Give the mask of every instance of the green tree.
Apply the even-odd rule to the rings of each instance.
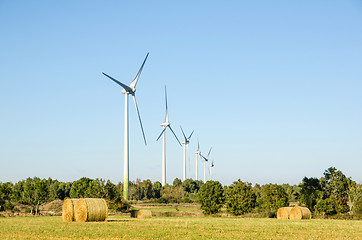
[[[49,193],[48,185],[48,181],[45,179],[41,179],[43,180],[36,181],[34,185],[34,197],[33,204],[36,205],[35,210],[35,214],[38,214],[39,206],[39,205],[44,203],[47,202]]]
[[[257,199],[261,198],[262,188],[259,184],[255,184],[253,188],[252,186],[252,189],[254,193],[255,194]]]
[[[153,185],[153,197],[157,199],[161,197],[162,184],[158,181],[156,181]]]
[[[175,178],[173,182],[173,187],[177,187],[182,185],[182,182],[179,178]]]
[[[362,184],[358,184],[354,181],[350,180],[349,183],[349,187],[348,194],[350,205],[350,211],[353,213],[362,214]]]
[[[36,177],[32,178],[27,178],[24,182],[24,180],[20,182],[16,188],[15,187],[16,191],[23,191],[15,195],[19,200],[20,203],[27,204],[31,206],[31,213],[36,213],[38,212],[38,208],[40,204],[46,202],[48,199],[49,190],[48,187],[48,182],[46,179],[42,179],[42,180]]]
[[[331,167],[324,171],[324,176],[320,180],[321,186],[323,190],[324,196],[323,194],[323,199],[331,199],[335,204],[335,209],[337,213],[343,213],[348,212],[349,208],[347,203],[348,201],[349,179],[339,170],[333,167]]]
[[[23,182],[25,181],[21,180],[23,181],[19,181],[13,185],[12,190],[11,200],[14,202],[20,202],[21,200],[21,198],[23,190]]]
[[[152,198],[154,194],[153,193],[153,188],[151,180],[147,179],[139,183],[139,186],[141,194],[140,193],[139,199],[150,199]]]
[[[66,198],[70,198],[70,191],[73,183],[71,182],[61,182],[58,187],[58,192],[57,190],[58,198],[58,199],[63,200]]]
[[[322,189],[319,180],[316,178],[310,178],[304,177],[301,184],[299,185],[300,189],[300,193],[299,200],[300,204],[303,204],[312,211],[313,211],[318,199],[320,199],[322,193]]]
[[[104,197],[105,194],[102,186],[101,185],[102,181],[104,185],[104,182],[101,180],[95,180],[88,178],[84,177],[74,182],[73,183],[70,190],[70,197],[73,198],[84,198],[88,197],[93,198],[100,197]]]
[[[115,185],[109,180],[108,179],[105,185],[105,198],[111,201],[115,201],[115,200],[119,199],[119,198],[121,194]]]
[[[277,208],[284,207],[289,205],[288,196],[283,187],[279,185],[275,184],[267,184],[262,187],[261,198],[261,203],[260,207],[265,210],[269,211],[273,211],[276,212]]]
[[[182,186],[181,185],[179,186],[175,186],[177,187],[171,186],[165,186],[162,190],[162,198],[166,199],[167,202],[176,202],[176,203],[180,202],[185,195],[185,192]]]
[[[256,196],[251,186],[251,183],[245,183],[240,180],[236,181],[226,189],[226,203],[227,211],[235,215],[239,215],[250,212],[255,208],[256,204]]]
[[[197,193],[199,189],[199,186],[197,182],[192,179],[186,179],[186,180],[182,182],[182,185],[185,191],[185,192],[190,193]]]
[[[201,204],[201,210],[206,214],[213,214],[219,212],[225,201],[225,199],[223,187],[220,182],[216,181],[208,181],[204,184],[203,184],[198,192],[197,197],[198,202]]]
[[[8,182],[6,183],[0,183],[0,211],[9,210],[13,209],[13,206],[11,202],[11,198],[13,193],[12,187],[13,187],[12,183]]]
[[[292,202],[296,202],[298,200],[300,193],[300,187],[297,185],[282,184],[283,189],[284,188],[286,193],[287,193],[289,201]]]
[[[105,181],[101,179],[96,178],[95,180],[90,181],[88,187],[86,191],[86,197],[95,198],[104,198],[105,196]]]
[[[54,181],[50,179],[50,181],[48,178],[49,190],[49,200],[52,201],[58,199],[60,199],[60,193],[61,189],[59,189],[60,183],[58,180],[54,180]]]
[[[314,207],[317,212],[327,215],[332,215],[337,213],[336,210],[336,204],[333,200],[333,199],[328,198],[326,199],[319,199]]]
[[[34,179],[30,178],[27,178],[23,184],[23,191],[21,194],[21,203],[30,205],[32,206],[31,211],[31,213],[32,215],[36,207],[37,202],[35,196],[35,183],[41,179],[34,177]]]

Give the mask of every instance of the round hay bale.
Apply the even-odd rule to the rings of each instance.
[[[131,218],[151,218],[152,216],[152,211],[150,210],[131,210]]]
[[[62,209],[62,215],[63,221],[65,221],[70,222],[75,220],[74,213],[76,203],[78,199],[66,199],[64,202]]]
[[[92,198],[82,198],[77,201],[75,208],[75,219],[77,222],[96,221],[104,221],[107,219],[108,213],[108,207],[106,202],[104,199]]]
[[[152,218],[152,211],[150,210],[139,210],[137,216],[137,218]]]
[[[277,214],[277,219],[289,219],[289,215],[292,208],[293,207],[282,207],[278,209]]]
[[[311,219],[311,213],[309,209],[305,207],[294,206],[290,211],[289,216],[290,219]]]

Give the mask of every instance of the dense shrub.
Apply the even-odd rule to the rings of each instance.
[[[289,205],[288,196],[285,190],[281,185],[273,184],[267,184],[262,187],[260,202],[260,207],[265,210],[268,211],[272,212],[276,212],[278,208],[283,207],[285,207]]]
[[[245,183],[240,180],[236,181],[226,189],[226,203],[227,211],[235,215],[239,215],[250,212],[255,208],[256,204],[256,196],[252,189],[251,184],[252,183]]]
[[[317,203],[314,208],[319,213],[321,213],[327,215],[332,215],[337,213],[336,210],[336,206],[335,202],[331,199],[321,199],[317,201]]]
[[[225,200],[223,187],[222,186],[220,182],[216,181],[208,181],[204,184],[203,184],[198,192],[197,198],[199,203],[201,204],[201,210],[206,214],[213,214],[219,212],[219,211],[223,205]]]
[[[132,205],[121,196],[119,196],[116,200],[109,203],[109,209],[112,209],[116,211],[124,212],[128,212],[130,210],[131,206]]]
[[[180,185],[176,186],[170,186],[162,189],[162,197],[166,199],[167,199],[168,202],[177,203],[181,202],[181,201],[185,194],[185,192],[182,186]]]

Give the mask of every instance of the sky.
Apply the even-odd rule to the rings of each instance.
[[[172,129],[182,140],[181,125],[187,135],[195,131],[191,139],[187,161],[187,178],[195,178],[197,140],[204,155],[212,148],[209,161],[214,161],[213,178],[226,186],[239,179],[255,184],[278,183],[299,184],[305,176],[321,178],[325,170],[332,166],[358,182],[362,181],[362,2],[357,0],[285,1],[88,1],[20,1],[0,0],[0,182],[15,182],[30,177],[50,178],[62,181],[74,181],[82,177],[109,179],[115,183],[123,181],[124,98],[121,87],[102,75],[103,71],[127,85],[134,79],[148,51],[149,55],[138,82],[136,96],[147,140],[145,147],[133,102],[129,98],[130,144],[130,180],[143,179],[161,182],[162,141],[156,141],[165,117],[164,87],[167,86],[169,117]],[[166,132],[167,182],[172,184],[174,177],[182,179],[183,150],[171,133]],[[199,159],[199,178],[203,177],[203,162]]]

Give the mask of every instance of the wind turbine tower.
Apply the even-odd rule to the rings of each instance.
[[[147,53],[142,65],[139,70],[136,76],[129,86],[126,85],[122,83],[110,76],[102,72],[102,74],[109,78],[116,83],[122,87],[123,87],[122,93],[125,94],[125,120],[124,125],[125,123],[124,130],[124,178],[123,199],[128,200],[129,178],[129,126],[128,95],[132,95],[139,121],[142,132],[145,145],[147,145],[145,136],[140,115],[137,104],[135,96],[136,89],[136,85],[145,63],[148,57],[149,53]]]
[[[200,152],[200,156],[204,159],[204,184],[206,181],[206,162],[208,162],[209,157],[212,147],[211,147],[208,153],[207,157],[204,157]]]
[[[198,156],[201,154],[199,146],[199,141],[198,144],[198,148],[196,152],[195,151],[196,159],[196,182],[198,179]]]
[[[214,165],[214,160],[210,166],[210,180],[212,180],[212,172]]]
[[[168,111],[167,100],[167,96],[166,85],[165,88],[165,95],[166,109],[166,113],[165,120],[164,122],[160,124],[163,128],[163,129],[156,141],[158,141],[161,136],[163,135],[163,144],[162,163],[162,186],[165,186],[166,182],[166,129],[169,128],[177,140],[180,145],[181,146],[182,146],[179,140],[174,132],[170,126],[171,124],[168,119]]]
[[[181,126],[180,127],[181,129],[184,137],[184,141],[181,143],[184,145],[184,149],[182,150],[184,150],[183,161],[183,181],[187,180],[186,179],[186,147],[188,148],[190,141],[190,139],[194,131],[193,130],[188,138],[187,138]]]

